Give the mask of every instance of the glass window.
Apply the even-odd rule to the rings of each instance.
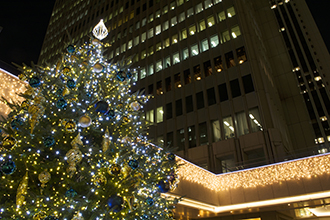
[[[249,132],[246,116],[244,111],[236,113],[236,121],[237,135],[240,136],[246,134],[250,133]]]
[[[234,58],[233,52],[232,51],[225,54],[227,68],[233,67],[237,65],[236,64]]]
[[[134,44],[136,47],[139,43],[139,36],[136,36],[134,39]]]
[[[177,130],[177,135],[176,133],[177,139],[176,143],[179,151],[182,150],[184,150],[185,146],[185,140],[184,133],[184,129],[181,129]]]
[[[160,18],[161,14],[160,10],[157,10],[155,14],[156,19],[157,18]]]
[[[217,165],[218,169],[217,167],[218,172],[223,173],[232,172],[236,170],[236,165],[235,160],[233,155],[227,155],[225,156],[219,157],[216,159]]]
[[[219,45],[219,40],[218,35],[213,35],[215,36],[211,36],[210,40],[211,46],[211,48],[213,48]]]
[[[193,25],[189,27],[189,33],[190,35],[194,35],[196,32],[196,25]]]
[[[167,5],[163,7],[162,13],[165,14],[168,12],[168,5]]]
[[[233,38],[236,38],[241,35],[240,29],[238,25],[234,26],[231,30],[231,33]]]
[[[179,52],[177,52],[173,54],[173,65],[180,62]]]
[[[187,32],[186,28],[185,28],[181,30],[181,40],[183,40],[187,38]]]
[[[215,25],[215,21],[214,16],[211,16],[207,18],[207,23],[209,28],[210,27],[214,25]]]
[[[219,21],[224,21],[226,19],[225,12],[223,11],[221,12],[219,12],[218,15]]]
[[[185,12],[181,12],[183,13],[180,13],[179,18],[179,22],[181,22],[185,20]]]
[[[117,57],[120,53],[120,51],[119,53],[120,49],[119,46],[117,49],[116,47],[116,52],[115,53]]]
[[[221,133],[219,120],[213,120],[211,123],[212,127],[213,139],[214,142],[220,141],[221,139]]]
[[[146,77],[146,72],[145,68],[141,68],[140,73],[140,79],[142,79]]]
[[[209,88],[211,89],[207,89],[207,96],[208,104],[209,106],[215,104],[216,102],[215,92],[214,88]]]
[[[142,27],[146,25],[147,20],[146,17],[142,19],[141,24]]]
[[[154,46],[150,46],[148,49],[148,56],[153,55],[154,52],[153,47]]]
[[[175,1],[172,1],[170,4],[170,10],[174,10],[175,8]]]
[[[194,75],[195,82],[196,81],[201,80],[201,72],[200,65],[197,65],[193,67]]]
[[[232,122],[232,117],[230,116],[223,118],[224,134],[225,139],[231,138],[235,137],[234,129],[233,120]]]
[[[200,140],[199,139],[200,145],[204,145],[210,143],[208,142],[207,131],[207,124],[208,123],[204,122],[199,124],[199,128]]]
[[[158,146],[162,146],[164,143],[164,138],[162,134],[161,136],[157,137],[156,142],[156,143]]]
[[[141,42],[144,42],[146,39],[146,32],[144,32],[143,34],[142,32],[141,38]]]
[[[158,81],[156,84],[156,87],[157,95],[162,95],[163,93],[162,85],[162,81]]]
[[[150,14],[148,19],[148,23],[152,22],[154,19],[154,18],[153,14]]]
[[[169,21],[165,21],[163,24],[163,31],[167,30],[169,27]]]
[[[147,54],[146,55],[146,50],[143,50],[141,53],[141,60],[145,59]]]
[[[176,100],[175,104],[175,108],[176,116],[179,116],[183,114],[182,107],[182,99],[178,99],[180,100]]]
[[[220,102],[228,100],[228,93],[226,83],[222,83],[224,84],[220,84],[218,87],[219,93]]]
[[[195,56],[199,54],[198,47],[198,46],[199,45],[195,44],[191,46],[191,52],[192,56]]]
[[[131,40],[129,41],[128,42],[128,49],[131,49],[133,45],[133,41]]]
[[[148,86],[148,93],[149,95],[153,95],[154,91],[153,93],[153,84],[152,84]]]
[[[219,3],[223,1],[221,0],[214,0],[214,4],[218,4]]]
[[[249,93],[254,91],[254,88],[253,81],[250,73],[249,75],[243,76],[242,79],[244,90],[245,94]]]
[[[188,18],[193,15],[194,15],[193,8],[189,8],[187,11],[187,18]]]
[[[149,110],[151,111],[147,111],[146,114],[146,121],[149,121],[150,123],[154,123],[154,110]]]
[[[189,58],[189,52],[188,48],[186,48],[182,50],[182,56],[183,60],[184,60],[188,58]]]
[[[197,14],[203,11],[203,8],[202,3],[200,3],[195,6],[195,10],[196,14]]]
[[[201,41],[201,45],[202,49],[203,52],[209,49],[208,40],[209,39],[205,39]]]
[[[173,117],[172,110],[172,103],[167,103],[166,106],[166,119],[171,119]]]
[[[228,18],[230,18],[236,15],[234,7],[233,6],[227,9],[227,14]]]
[[[196,93],[196,105],[197,109],[205,108],[204,107],[204,102],[203,91]]]
[[[205,0],[204,3],[205,9],[209,8],[213,6],[212,1],[213,0]]]
[[[178,41],[178,34],[176,34],[172,36],[172,45],[177,43]]]
[[[164,114],[163,110],[163,106],[157,108],[157,112],[156,115],[157,113],[156,117],[157,123],[159,123],[163,122],[163,114]]]
[[[161,25],[157,25],[155,28],[155,35],[157,35],[161,33]]]
[[[222,38],[223,42],[226,42],[230,40],[230,38],[229,31],[227,30],[223,32],[222,33]]]
[[[168,38],[167,37],[164,41],[163,48],[171,46],[170,45],[170,39]]]
[[[253,108],[249,110],[249,116],[252,132],[262,131],[263,129],[261,124],[261,120],[259,112],[258,107],[254,108]]]
[[[158,72],[162,70],[162,61],[160,60],[156,62],[156,72]]]
[[[239,64],[241,64],[247,61],[247,59],[245,49],[244,47],[239,47],[241,48],[236,49],[237,58],[239,62]]]
[[[172,91],[171,90],[171,77],[167,77],[165,80],[166,92]]]
[[[174,84],[175,88],[179,88],[182,87],[181,82],[181,78],[180,73],[178,73],[174,75]]]
[[[207,61],[203,63],[204,69],[205,77],[212,75],[213,72],[211,64],[211,63],[210,59],[209,61]]]
[[[240,96],[241,94],[239,83],[238,79],[234,79],[236,80],[231,80],[230,82],[230,86],[232,95],[232,99],[233,98]]]
[[[121,52],[125,52],[126,50],[126,44],[124,43],[121,47]]]
[[[177,6],[179,6],[183,4],[184,2],[184,0],[176,0],[177,4]]]
[[[172,19],[171,17],[171,25],[172,27],[176,25],[177,23],[177,17],[173,17]]]
[[[186,69],[185,71],[184,69],[184,80],[185,84],[187,84],[191,83],[191,78],[190,69]]]
[[[206,29],[206,27],[205,20],[203,19],[199,22],[199,27],[201,32],[202,31]]]
[[[188,95],[185,99],[186,103],[186,113],[192,112],[193,110],[193,99],[191,94],[189,97]]]
[[[172,66],[171,65],[170,56],[167,56],[164,61],[165,62],[164,66],[165,64],[165,68]]]
[[[223,66],[221,56],[214,58],[214,61],[215,69],[217,72],[221,72],[223,70]]]
[[[150,64],[148,70],[148,76],[149,76],[153,74],[154,74],[154,65],[152,64]]]
[[[190,126],[187,128],[188,132],[188,140],[189,148],[197,147],[196,146],[196,137],[195,126],[193,125],[194,126]]]
[[[133,82],[136,82],[138,79],[138,73],[137,72],[133,72],[133,77],[132,78]]]
[[[151,28],[150,30],[149,28],[148,35],[148,39],[152,38],[154,34],[153,28]]]
[[[158,42],[156,45],[156,51],[158,51],[162,49],[161,44],[161,42]]]
[[[173,147],[174,143],[173,142],[173,132],[170,132],[166,134],[166,138],[167,146]]]

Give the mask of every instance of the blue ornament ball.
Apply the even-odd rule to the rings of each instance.
[[[58,88],[55,93],[56,95],[60,97],[64,95],[63,94],[64,89],[62,88]]]
[[[126,78],[125,76],[127,75],[122,71],[118,71],[116,77],[119,81],[123,82]]]
[[[137,168],[138,168],[139,164],[137,160],[133,159],[135,160],[130,160],[128,163],[128,164],[133,170]]]
[[[115,116],[115,111],[111,109],[105,114],[111,119],[113,119]]]
[[[126,76],[129,80],[132,76],[132,74],[129,70],[126,74]]]
[[[175,160],[175,155],[172,153],[171,153],[167,156],[168,160],[172,161]]]
[[[72,198],[76,196],[77,194],[77,193],[74,189],[70,188],[70,189],[66,191],[65,196],[68,197]]]
[[[73,53],[75,51],[75,47],[73,45],[69,45],[67,48],[67,50],[69,53]]]
[[[2,164],[1,169],[2,173],[6,174],[4,175],[9,175],[15,172],[16,168],[16,166],[15,162],[10,160],[11,161],[7,161]]]
[[[100,101],[98,101],[95,105],[95,111],[97,112],[104,113],[108,112],[109,106],[107,102],[102,100]]]
[[[65,99],[61,98],[62,99],[59,99],[56,103],[57,108],[62,109],[64,109],[67,105],[67,101]]]
[[[33,76],[29,81],[29,85],[34,88],[39,87],[41,85],[41,81],[39,77],[37,76]]]
[[[165,193],[169,191],[170,190],[170,186],[168,182],[163,180],[161,180],[161,182],[160,180],[156,186],[158,187],[158,191],[161,193]]]
[[[122,210],[123,206],[122,206],[124,202],[123,198],[117,195],[113,195],[109,198],[108,203],[108,205],[110,209],[112,209],[113,212],[118,212]]]
[[[21,125],[22,127],[23,121],[21,119],[17,118],[15,119],[13,119],[10,124],[12,129],[14,130],[18,130],[20,127]]]
[[[151,206],[155,203],[154,202],[153,198],[149,197],[146,199],[146,203],[150,206]]]
[[[71,89],[75,88],[76,84],[76,83],[73,79],[69,79],[68,81],[67,79],[67,87]]]
[[[49,136],[50,137],[46,137],[43,141],[44,146],[46,147],[50,147],[54,145],[55,143],[55,139],[53,137]]]

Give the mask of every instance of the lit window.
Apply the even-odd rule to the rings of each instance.
[[[221,12],[219,12],[218,15],[219,21],[224,21],[226,19],[225,12],[223,11]]]
[[[157,35],[161,33],[161,25],[157,25],[155,28],[155,35]]]
[[[201,70],[200,65],[197,65],[193,67],[194,79],[196,81],[202,80],[201,79]]]
[[[195,6],[195,10],[196,14],[197,14],[203,11],[203,8],[202,3],[200,3]]]
[[[154,65],[152,64],[150,64],[148,70],[148,76],[155,74],[154,73]]]
[[[208,26],[209,27],[213,26],[215,23],[215,21],[214,16],[211,16],[207,18],[207,22]]]
[[[154,46],[150,46],[148,49],[148,56],[153,55],[154,52],[153,47]]]
[[[221,56],[214,58],[214,62],[215,68],[217,72],[221,72],[223,70],[223,66]]]
[[[186,149],[185,148],[185,140],[184,129],[180,129],[175,133],[177,133],[176,138],[177,136],[176,145],[174,146],[177,146],[179,151],[182,150]]]
[[[249,116],[252,132],[262,131],[263,129],[261,123],[261,119],[259,113],[258,107],[254,108],[249,110]]]
[[[182,59],[184,60],[188,58],[189,58],[189,52],[188,48],[186,48],[182,50]]]
[[[124,12],[123,11],[123,6],[121,6],[119,12],[120,13]]]
[[[234,7],[233,6],[227,9],[227,14],[228,18],[230,18],[236,15]]]
[[[161,42],[158,42],[156,45],[156,51],[158,51],[162,49],[161,44]]]
[[[164,61],[164,64],[165,68],[172,66],[171,65],[171,63],[170,56],[167,56]]]
[[[190,35],[194,35],[196,32],[196,27],[197,26],[193,25],[189,27],[189,33]]]
[[[212,125],[213,141],[216,142],[221,140],[221,133],[219,120],[215,120],[211,122]]]
[[[153,28],[151,28],[148,32],[148,39],[152,38],[154,34]]]
[[[181,12],[183,13],[180,13],[179,18],[179,22],[181,22],[185,20],[185,12]]]
[[[172,36],[172,45],[178,43],[178,34],[176,34]]]
[[[225,139],[231,138],[235,137],[234,129],[233,120],[232,122],[232,117],[230,116],[223,118],[224,133]]]
[[[165,14],[168,12],[168,6],[167,5],[163,7],[162,13]]]
[[[181,88],[182,86],[181,81],[181,77],[180,73],[178,73],[174,75],[174,84],[175,88]]]
[[[161,14],[160,10],[157,10],[155,14],[156,19],[157,18],[160,18]]]
[[[130,15],[130,19],[133,19],[134,17],[134,11],[131,11]]]
[[[185,28],[181,30],[181,40],[183,40],[187,38],[187,32],[186,28]]]
[[[138,36],[134,38],[134,44],[136,47],[139,43],[139,36]]]
[[[160,60],[156,62],[156,72],[158,72],[162,70],[162,64],[161,60]]]
[[[187,11],[187,18],[188,18],[193,15],[194,15],[193,8],[189,8]]]
[[[218,35],[215,35],[210,38],[211,48],[213,48],[219,45],[219,40]]]
[[[233,67],[236,66],[235,59],[234,61],[234,56],[232,51],[229,52],[225,54],[227,68]]]
[[[209,39],[204,39],[204,41],[203,39],[201,43],[202,49],[203,52],[209,49],[208,40]]]
[[[198,55],[199,53],[198,49],[198,45],[196,44],[195,44],[191,46],[191,55],[194,56]]]
[[[146,57],[146,50],[143,50],[141,53],[141,60],[145,59]]]
[[[125,52],[126,50],[126,44],[124,43],[121,47],[121,52]]]
[[[175,8],[175,1],[172,1],[170,4],[170,10],[174,10]]]
[[[231,30],[232,36],[234,38],[236,38],[241,35],[240,29],[238,25],[234,26]]]
[[[149,16],[148,23],[152,22],[154,19],[153,14],[150,14]]]
[[[163,106],[157,108],[157,112],[156,117],[157,123],[159,123],[163,122],[163,114],[164,116]]]
[[[150,123],[154,123],[154,110],[149,110],[151,111],[147,111],[146,114],[146,121],[149,121]]]
[[[245,49],[244,47],[239,47],[241,48],[236,49],[237,57],[239,64],[241,64],[247,61],[247,59]]]
[[[179,6],[183,4],[184,2],[184,0],[177,0],[177,6]]]
[[[237,131],[237,135],[240,136],[246,134],[250,133],[249,132],[248,126],[245,113],[243,110],[242,112],[236,113],[236,122],[235,120]]]
[[[117,57],[120,53],[119,50],[120,50],[119,46],[117,49],[116,47],[116,52],[115,53]]]
[[[157,95],[162,95],[163,93],[162,85],[162,81],[158,81],[156,84],[156,87]]]
[[[177,23],[177,17],[173,17],[172,19],[171,17],[171,25],[172,27],[176,25]]]
[[[223,42],[226,42],[230,40],[230,38],[229,31],[227,30],[223,32],[222,31],[222,36]]]
[[[146,25],[146,23],[147,19],[145,18],[143,18],[141,24],[142,27]]]
[[[173,65],[180,62],[179,52],[175,53],[173,55]]]
[[[142,32],[141,38],[141,42],[144,42],[146,39],[146,32],[144,32],[143,34]]]
[[[221,0],[214,0],[214,4],[218,4],[219,3],[223,1]]]
[[[213,0],[205,0],[204,3],[205,9],[209,8],[213,6],[212,1]]]
[[[199,22],[200,31],[202,31],[206,29],[205,19],[204,21],[204,19]]]
[[[146,72],[145,68],[141,68],[140,73],[140,79],[142,79],[146,77]]]
[[[169,21],[165,21],[163,24],[163,28],[162,26],[164,32],[166,30],[169,28]]]

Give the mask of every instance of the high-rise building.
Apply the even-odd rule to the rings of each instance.
[[[171,1],[151,0],[57,0],[55,4],[39,59],[39,63],[55,61],[69,43],[76,42],[89,35],[93,28],[102,18],[109,30],[109,36],[102,41],[110,44],[107,53],[108,58],[116,62],[126,57],[131,59],[135,84],[132,91],[143,90],[154,97],[145,108],[146,118],[149,122],[149,137],[159,144],[170,145],[177,148],[177,154],[198,165],[217,173],[221,173],[317,154],[328,152],[330,139],[329,114],[330,105],[329,92],[329,54],[306,4],[304,0],[175,0]]]

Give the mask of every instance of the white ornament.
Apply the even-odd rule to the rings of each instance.
[[[102,40],[107,37],[108,33],[108,31],[103,21],[103,19],[101,19],[99,23],[95,26],[93,30],[93,34],[97,39]]]

